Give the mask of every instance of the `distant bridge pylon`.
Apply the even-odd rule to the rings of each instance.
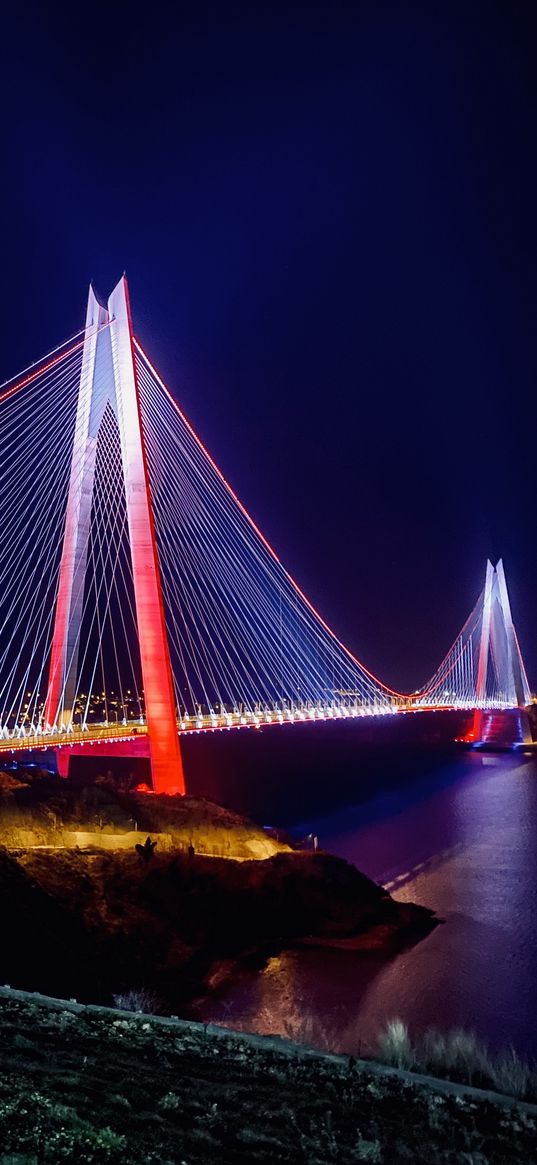
[[[85,750],[105,755],[150,755],[154,789],[185,792],[179,740],[183,733],[451,708],[473,711],[476,738],[481,734],[483,714],[524,707],[530,700],[529,686],[512,620],[503,564],[487,564],[485,588],[447,655],[426,685],[411,695],[396,692],[376,678],[335,635],[284,566],[217,467],[133,333],[126,278],[121,279],[104,306],[90,288],[85,328],[0,390],[0,512],[4,524],[0,552],[0,752],[17,754],[30,748],[56,747],[62,757]]]

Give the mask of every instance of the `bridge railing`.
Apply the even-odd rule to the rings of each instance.
[[[258,707],[253,709],[206,711],[177,717],[178,734],[258,728],[277,725],[376,718],[411,713],[439,711],[475,711],[476,701],[449,699],[442,703],[429,697],[411,699],[396,699],[391,704],[329,703],[284,707]],[[146,722],[136,720],[123,723],[90,723],[83,726],[72,725],[54,730],[37,727],[19,726],[12,729],[3,728],[0,733],[0,752],[23,751],[34,749],[61,748],[76,744],[89,744],[99,741],[122,741],[148,735]],[[515,705],[504,700],[484,700],[478,705],[483,711],[504,710]]]

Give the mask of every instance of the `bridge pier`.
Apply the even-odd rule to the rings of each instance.
[[[150,758],[151,754],[150,740],[146,734],[133,739],[108,741],[104,740],[84,743],[80,742],[63,745],[54,750],[58,775],[66,779],[69,774],[69,766],[71,757],[81,757],[90,759],[100,757],[113,763],[116,758],[129,759]]]
[[[69,749],[65,748],[66,749],[59,749],[55,750],[56,767],[59,776],[66,779],[68,777],[69,769],[69,762],[71,753]]]
[[[474,716],[474,725],[473,734],[474,746],[483,748],[500,749],[513,747],[517,745],[531,744],[533,741],[529,717],[525,708],[499,710],[488,710],[476,709]]]

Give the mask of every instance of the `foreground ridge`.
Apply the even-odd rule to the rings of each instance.
[[[104,1161],[162,1165],[171,1159],[203,1164],[217,1159],[268,1165],[275,1160],[314,1162],[353,1161],[454,1163],[478,1150],[489,1165],[533,1159],[537,1107],[447,1081],[418,1076],[351,1057],[328,1055],[278,1038],[239,1034],[209,1025],[82,1005],[2,988],[0,992],[1,1065],[0,1096],[0,1138],[4,1152],[34,1152],[38,1137],[40,1151],[81,1153],[101,1149]],[[30,1102],[34,1120],[26,1119]]]

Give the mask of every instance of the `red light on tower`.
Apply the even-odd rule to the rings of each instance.
[[[141,664],[154,792],[185,793],[185,788],[179,744],[173,684],[164,613],[160,575],[137,384],[127,282],[124,276],[110,295],[107,309],[101,306],[90,288],[64,535],[48,687],[44,719],[46,725],[68,726],[72,721],[76,682],[83,596],[98,432],[107,402],[111,401],[118,421]],[[98,384],[94,373],[99,362]]]

